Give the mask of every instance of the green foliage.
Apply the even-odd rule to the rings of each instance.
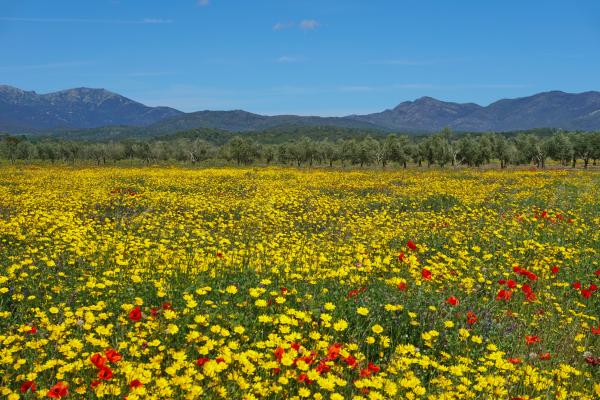
[[[72,163],[84,161],[100,164],[114,163],[125,160],[140,160],[148,164],[177,162],[182,163],[223,165],[228,162],[246,166],[255,162],[301,165],[358,165],[362,167],[376,165],[384,167],[391,165],[406,167],[410,160],[420,167],[424,163],[444,167],[448,165],[478,167],[498,160],[502,169],[509,165],[535,165],[539,168],[544,168],[548,157],[564,166],[576,166],[578,160],[582,160],[585,168],[591,164],[596,165],[600,157],[600,133],[591,133],[554,131],[550,137],[544,134],[548,132],[537,130],[533,133],[521,132],[515,136],[495,133],[475,134],[455,134],[448,129],[433,135],[422,137],[415,137],[334,127],[279,127],[260,132],[235,133],[208,128],[196,129],[148,140],[134,139],[103,141],[87,141],[18,137],[0,134],[0,158],[11,162],[39,160]]]

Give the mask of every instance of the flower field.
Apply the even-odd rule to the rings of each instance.
[[[335,171],[275,168],[247,169],[2,167],[0,171],[0,394],[2,398],[209,399],[590,399],[600,397],[600,174],[592,171],[479,171],[475,170]]]

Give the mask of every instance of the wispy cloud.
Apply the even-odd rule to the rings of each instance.
[[[127,74],[128,77],[153,77],[164,76],[173,75],[176,73],[172,71],[140,71],[138,72],[132,72]]]
[[[353,85],[349,86],[342,86],[338,89],[342,92],[370,92],[375,90],[377,88],[370,86]]]
[[[376,60],[367,62],[367,64],[376,65],[387,65],[394,66],[392,65],[401,66],[419,66],[436,64],[438,62],[434,61],[403,59],[390,59],[386,60]]]
[[[277,23],[273,25],[273,30],[278,31],[286,29],[292,28],[296,25],[295,24],[294,22],[286,22],[288,23],[281,22],[277,22]]]
[[[304,20],[300,21],[299,25],[300,29],[305,30],[313,30],[320,26],[320,24],[317,20],[311,19],[309,20]]]
[[[307,19],[297,22],[278,22],[273,25],[273,30],[278,31],[284,30],[286,29],[297,28],[304,31],[308,31],[317,29],[321,24],[320,22],[314,19]]]
[[[169,24],[173,22],[171,19],[147,18],[136,20],[103,19],[91,19],[69,18],[41,18],[19,17],[0,17],[0,21],[15,22],[38,23],[84,23],[107,24]]]
[[[306,58],[301,56],[284,55],[276,59],[276,62],[279,63],[284,64],[288,64],[302,62],[306,60]]]
[[[38,64],[34,64],[14,66],[0,66],[0,71],[14,71],[25,70],[48,69],[57,69],[74,67],[85,66],[93,64],[92,62],[88,61],[71,61],[67,62],[57,62]]]

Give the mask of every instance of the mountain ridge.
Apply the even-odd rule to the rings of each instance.
[[[343,128],[420,133],[434,132],[446,127],[459,131],[481,132],[486,131],[509,131],[540,128],[558,128],[572,130],[600,130],[600,92],[594,91],[571,93],[555,90],[512,99],[501,99],[486,106],[470,103],[461,103],[445,101],[426,96],[400,103],[396,106],[378,113],[332,117],[285,115],[268,116],[241,110],[215,111],[208,110],[185,113],[169,107],[150,107],[108,90],[83,87],[62,90],[57,92],[42,94],[0,84],[0,131],[29,134],[108,127],[113,126],[138,128],[150,137],[189,129],[206,128],[240,132],[270,129],[281,126],[333,126]]]
[[[149,107],[125,97],[107,90],[82,87],[63,90],[51,93],[39,94],[34,91],[26,91],[6,85],[0,85],[0,130],[8,130],[17,132],[42,131],[54,129],[70,129],[93,128],[110,125],[146,126],[168,117],[183,113],[168,107]]]

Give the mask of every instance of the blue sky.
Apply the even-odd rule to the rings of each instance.
[[[341,115],[379,111],[425,95],[449,101],[474,102],[484,105],[501,98],[524,96],[546,90],[577,92],[600,89],[600,2],[596,0],[537,1],[405,0],[90,0],[0,0],[0,82],[40,93],[81,86],[105,88],[150,105],[168,105],[185,111],[241,109],[266,114],[292,113],[297,114]]]

